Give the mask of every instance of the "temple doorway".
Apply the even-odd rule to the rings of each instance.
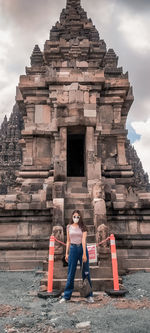
[[[67,176],[70,177],[84,177],[85,175],[85,135],[83,134],[69,134],[68,132],[67,141]]]

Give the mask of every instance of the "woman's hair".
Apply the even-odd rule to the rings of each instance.
[[[78,210],[74,210],[72,213],[70,221],[70,225],[71,224],[75,223],[73,221],[73,216],[75,213],[79,214],[80,218],[78,224],[80,228],[83,232],[88,230],[87,229],[87,228],[83,221],[82,215],[80,211]]]

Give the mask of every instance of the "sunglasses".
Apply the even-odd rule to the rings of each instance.
[[[73,218],[75,218],[79,219],[81,217],[79,216],[75,216],[74,214]]]

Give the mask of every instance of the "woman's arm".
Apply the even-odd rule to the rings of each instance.
[[[65,260],[68,262],[68,258],[70,245],[70,239],[69,232],[69,228],[67,228],[67,237],[66,250]]]
[[[86,250],[86,245],[87,231],[83,232],[82,240],[83,254],[83,262],[86,262],[87,261]]]

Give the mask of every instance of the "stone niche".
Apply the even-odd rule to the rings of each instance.
[[[108,128],[106,129],[111,129],[113,121],[114,115],[113,109],[112,105],[102,105],[99,109],[99,121],[102,125],[102,128],[104,129]]]
[[[50,114],[50,107],[47,105],[36,105],[35,108],[35,123],[38,124],[49,124],[51,120],[50,117],[51,119]]]
[[[103,138],[103,142],[100,148],[100,142],[98,145],[98,155],[102,157],[102,161],[107,168],[108,166],[108,168],[116,165],[117,163],[117,146],[116,137],[112,137],[113,136],[109,137],[105,137]]]
[[[50,138],[49,138],[38,137],[34,138],[33,146],[34,154],[34,164],[37,165],[44,165],[46,167],[50,165],[51,163],[51,145]]]

